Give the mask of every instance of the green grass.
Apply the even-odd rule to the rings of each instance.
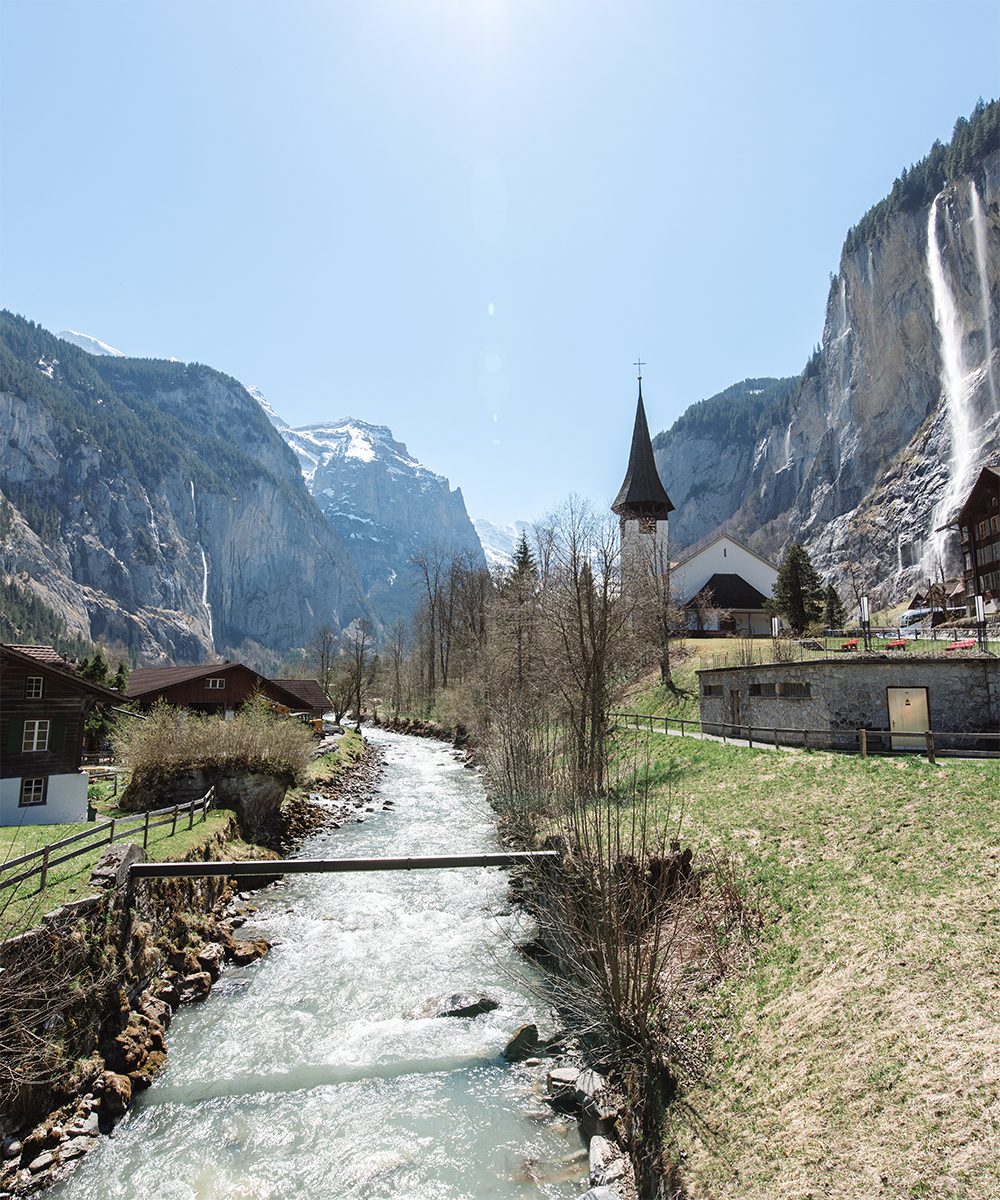
[[[10,936],[36,924],[44,914],[61,905],[93,893],[89,880],[92,868],[109,847],[104,843],[65,863],[49,868],[47,887],[39,893],[37,876],[0,893],[0,937]],[[180,817],[176,834],[171,835],[170,825],[150,831],[147,856],[154,860],[182,859],[184,855],[227,826],[233,814],[225,810],[211,810],[203,822],[196,817],[194,826],[188,830],[186,817]],[[0,862],[40,849],[46,844],[94,828],[94,824],[34,825],[0,830]],[[142,841],[142,828],[140,824],[131,840]],[[122,815],[114,811],[98,816]]]
[[[865,760],[820,752],[777,754],[644,734],[628,735],[645,753],[654,794],[675,820],[682,805],[682,837],[703,861],[713,852],[730,857],[766,921],[752,960],[707,997],[698,1021],[713,1028],[717,1053],[704,1078],[689,1084],[687,1097],[698,1121],[679,1120],[672,1149],[684,1157],[690,1200],[771,1200],[775,1197],[927,1197],[986,1200],[1000,1196],[996,1047],[1000,1042],[1000,1006],[997,1002],[1000,765],[951,761],[933,766],[921,759]]]

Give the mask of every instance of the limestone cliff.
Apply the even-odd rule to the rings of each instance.
[[[821,346],[792,387],[777,390],[767,404],[748,410],[737,429],[720,418],[730,407],[714,397],[717,422],[691,423],[687,413],[657,441],[657,464],[679,511],[671,529],[687,545],[723,522],[764,551],[777,554],[789,539],[803,541],[828,577],[844,577],[849,563],[891,599],[901,598],[915,582],[940,569],[957,570],[957,539],[947,528],[982,463],[1000,459],[1000,163],[995,104],[989,138],[963,172],[940,180],[939,189],[916,200],[878,206],[848,237],[830,291]],[[698,498],[697,512],[686,516],[683,501],[688,495]]]
[[[0,313],[0,425],[6,440],[0,471],[0,573],[38,596],[66,622],[68,633],[125,644],[139,661],[196,661],[211,653],[258,656],[304,644],[318,624],[341,625],[368,611],[350,556],[309,497],[293,456],[247,391],[234,380],[201,365],[115,357],[96,358],[20,318]],[[4,627],[3,640],[16,640],[19,633]]]

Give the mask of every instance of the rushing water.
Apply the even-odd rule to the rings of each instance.
[[[575,1126],[550,1114],[539,1100],[537,1070],[506,1065],[498,1056],[512,1029],[530,1019],[545,1028],[549,1015],[532,991],[532,977],[511,944],[518,920],[505,905],[506,879],[501,870],[462,869],[301,877],[256,895],[257,925],[277,943],[266,958],[248,968],[227,970],[205,1003],[181,1010],[170,1027],[168,1066],[125,1118],[67,1181],[50,1193],[62,1200],[156,1197],[165,1200],[287,1200],[291,1197],[426,1200],[577,1196],[585,1170]],[[445,745],[375,731],[386,757],[380,795],[396,806],[354,825],[315,836],[302,852],[307,857],[462,852],[497,848],[482,786]],[[486,992],[502,1002],[499,1009],[474,1019],[413,1018],[406,1014],[429,998],[457,991]]]

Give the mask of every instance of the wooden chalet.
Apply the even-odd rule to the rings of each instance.
[[[272,682],[283,688],[298,699],[301,710],[309,714],[310,719],[320,719],[334,707],[331,700],[318,681],[314,679],[277,679]]]
[[[85,717],[96,703],[121,704],[122,694],[77,676],[72,668],[52,647],[0,645],[0,825],[43,824],[86,821],[88,804],[88,777],[80,771]]]
[[[142,708],[149,708],[159,700],[175,706],[224,715],[231,714],[250,698],[258,694],[297,715],[308,710],[297,692],[259,674],[243,664],[226,662],[191,666],[141,668],[134,670],[130,676],[126,695],[128,700]]]
[[[969,615],[975,615],[975,597],[982,594],[989,612],[1000,612],[1000,464],[983,468],[958,516],[961,545],[964,587],[962,600]]]

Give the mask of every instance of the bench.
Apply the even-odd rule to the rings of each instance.
[[[969,639],[965,640],[958,640],[951,643],[951,644],[945,648],[949,651],[956,650],[966,650],[976,648],[978,642],[974,639]]]
[[[905,650],[908,645],[908,641],[901,638],[886,642],[885,650]]]
[[[856,652],[859,644],[859,639],[852,639],[842,643],[841,650],[849,652]]]

